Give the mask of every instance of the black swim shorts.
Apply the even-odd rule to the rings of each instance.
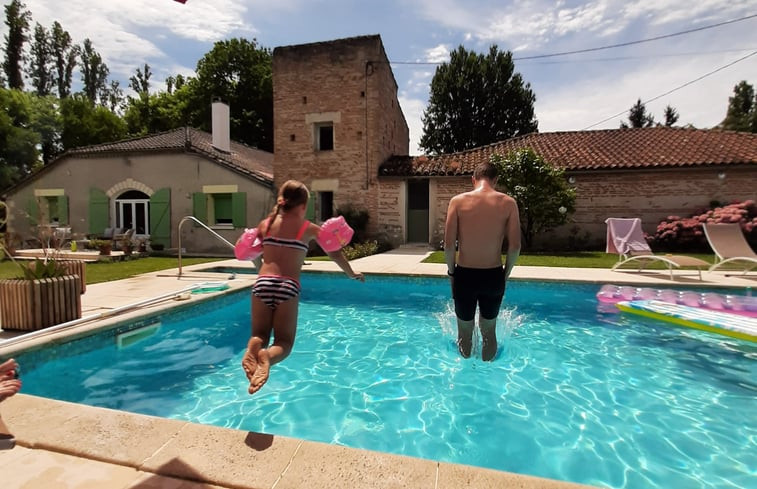
[[[455,266],[452,290],[456,315],[460,320],[469,321],[474,319],[477,304],[481,317],[487,319],[493,319],[497,317],[505,291],[506,284],[504,268],[498,267],[487,269],[480,269]]]

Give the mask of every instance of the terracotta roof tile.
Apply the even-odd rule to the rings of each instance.
[[[488,161],[492,154],[505,155],[511,151],[530,147],[547,161],[568,171],[573,170],[672,167],[685,167],[709,165],[757,164],[757,134],[730,131],[661,127],[650,128],[540,133],[534,133],[462,152],[437,156],[393,156],[379,167],[379,176],[441,176],[470,175],[480,162]]]
[[[212,144],[212,135],[206,132],[191,128],[181,128],[164,132],[131,139],[72,149],[61,156],[99,156],[105,154],[115,154],[166,151],[192,151],[204,155],[221,164],[269,183],[273,182],[273,154],[269,152],[250,147],[234,141],[230,143],[230,153],[216,149]]]

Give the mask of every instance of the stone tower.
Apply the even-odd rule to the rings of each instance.
[[[379,35],[370,35],[317,43],[278,47],[273,52],[274,134],[274,185],[276,189],[287,179],[299,179],[310,189],[312,206],[308,217],[319,222],[335,214],[337,209],[348,204],[368,211],[370,218],[368,226],[369,233],[385,232],[379,218],[380,185],[377,179],[378,166],[392,155],[407,155],[409,151],[409,130],[397,98],[397,85]]]

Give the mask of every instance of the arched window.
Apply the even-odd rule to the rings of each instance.
[[[149,196],[142,192],[135,190],[128,190],[115,199],[115,206],[116,226],[125,230],[134,229],[135,236],[145,236],[149,234]]]

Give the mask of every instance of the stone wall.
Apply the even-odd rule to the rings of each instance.
[[[574,178],[577,191],[576,210],[571,219],[571,223],[535,238],[535,247],[566,247],[571,241],[583,249],[604,249],[606,238],[606,226],[604,221],[609,217],[638,217],[642,219],[644,231],[653,235],[658,223],[670,215],[687,217],[717,201],[723,204],[757,198],[757,168],[753,165],[737,167],[688,168],[618,171],[599,171],[571,174]],[[436,179],[436,201],[431,203],[431,214],[432,223],[431,244],[436,245],[443,237],[447,206],[451,196],[471,189],[470,177],[445,177]]]

